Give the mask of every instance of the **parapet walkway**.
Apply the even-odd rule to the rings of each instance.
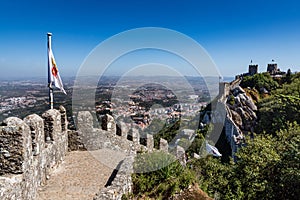
[[[52,174],[49,180],[47,180],[46,185],[39,188],[37,199],[40,200],[88,200],[88,199],[92,200],[95,195],[100,189],[104,187],[107,182],[113,171],[113,167],[111,166],[116,166],[120,160],[114,157],[110,157],[110,152],[99,150],[94,152],[84,151],[76,151],[68,152],[63,162]],[[108,161],[111,158],[110,166],[104,164],[95,158],[91,153],[96,154],[100,157],[105,157]]]

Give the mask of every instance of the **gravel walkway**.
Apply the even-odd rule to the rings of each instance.
[[[77,151],[69,152],[65,158],[64,162],[54,171],[50,178],[47,182],[46,185],[39,188],[37,199],[40,200],[57,200],[61,199],[68,200],[84,200],[93,199],[94,196],[106,183],[113,171],[113,166],[117,166],[120,160],[121,161],[124,156],[119,156],[119,159],[115,159],[112,152],[108,150],[98,150],[93,152],[85,151]],[[98,161],[91,153],[96,154],[98,158],[105,158],[106,162],[112,158],[109,166]]]

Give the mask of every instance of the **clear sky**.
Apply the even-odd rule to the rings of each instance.
[[[260,66],[259,71],[265,71],[267,63],[273,59],[278,62],[280,68],[285,71],[290,68],[294,71],[300,71],[300,3],[296,0],[253,0],[249,1],[235,0],[158,0],[96,0],[92,1],[68,0],[0,0],[0,66],[1,70],[0,77],[23,76],[47,76],[46,37],[47,32],[53,32],[53,50],[62,76],[70,76],[75,75],[81,64],[90,51],[96,47],[102,41],[118,33],[129,29],[143,27],[162,27],[172,29],[187,35],[202,45],[210,55],[218,67],[223,76],[232,76],[246,71],[251,59]]]

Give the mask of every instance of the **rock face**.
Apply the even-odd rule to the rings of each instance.
[[[243,144],[244,140],[244,135],[246,134],[253,133],[253,129],[256,123],[257,117],[255,112],[257,111],[257,107],[253,101],[239,85],[239,80],[235,80],[230,86],[229,94],[225,97],[223,102],[225,105],[227,113],[224,126],[225,128],[225,133],[228,141],[231,147],[232,152],[232,156],[235,161],[235,153],[239,147]]]
[[[230,90],[230,93],[227,98],[226,102],[226,106],[229,113],[228,114],[229,116],[232,120],[238,127],[242,133],[245,133],[253,131],[252,127],[255,125],[257,118],[255,111],[257,111],[257,107],[252,100],[251,97],[247,96],[244,90],[239,86],[237,86]]]
[[[238,147],[242,145],[244,139],[244,135],[253,132],[253,129],[256,124],[257,117],[255,112],[257,111],[257,107],[253,101],[239,85],[240,80],[238,79],[230,83],[220,83],[220,92],[216,100],[215,105],[212,105],[215,109],[203,111],[202,115],[201,124],[201,128],[210,123],[217,124],[223,124],[222,128],[217,131],[220,132],[224,132],[227,142],[230,146],[232,151],[231,155],[234,159],[234,155]]]

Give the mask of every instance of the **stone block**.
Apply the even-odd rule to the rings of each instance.
[[[42,118],[44,119],[44,123],[45,141],[47,142],[56,141],[62,131],[61,126],[61,115],[59,111],[54,109],[51,109],[42,114]]]
[[[146,148],[147,146],[148,150],[152,150],[154,147],[154,140],[153,135],[149,134],[146,134]]]
[[[106,130],[111,133],[115,135],[116,133],[116,124],[114,119],[111,115],[107,114],[106,113],[107,122],[107,126]]]
[[[125,138],[126,138],[129,131],[129,129],[128,125],[124,122],[119,122],[118,125],[120,129],[120,132],[117,131],[117,135],[121,136]]]
[[[160,138],[159,148],[161,151],[168,152],[169,144],[168,146],[168,141],[162,138]]]
[[[79,111],[77,117],[77,126],[78,130],[84,131],[87,132],[91,132],[93,129],[93,118],[92,114],[88,111]]]
[[[127,136],[127,139],[134,142],[135,144],[139,144],[140,138],[139,132],[138,129],[134,128],[132,128],[129,132]]]
[[[61,114],[61,125],[62,131],[66,131],[68,128],[68,123],[67,119],[66,110],[62,105],[60,105],[59,110]]]
[[[24,118],[24,122],[30,127],[32,140],[32,147],[33,155],[38,155],[40,152],[45,146],[45,142],[44,127],[44,121],[41,117],[36,114],[32,114]]]
[[[31,133],[30,129],[25,122],[18,118],[15,117],[11,117],[4,120],[3,123],[7,126],[1,126],[0,129],[0,175],[9,174],[19,174],[23,173],[26,169],[30,167],[29,159],[32,154]]]
[[[175,154],[177,161],[178,159],[180,163],[185,166],[186,164],[186,160],[185,151],[183,147],[177,145],[176,148],[176,153],[175,151],[176,156]]]

